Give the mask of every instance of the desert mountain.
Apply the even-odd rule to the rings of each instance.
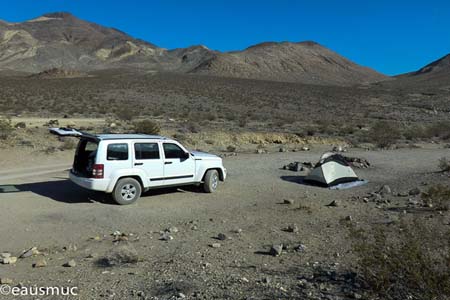
[[[159,55],[163,50],[149,43],[135,39],[120,31],[81,20],[68,13],[52,13],[21,23],[0,23],[0,68],[31,72],[38,72],[53,68],[62,68],[88,70],[103,68],[110,66],[132,65],[138,62],[149,65],[154,63],[154,57]]]
[[[160,48],[152,44],[132,37],[123,32],[79,19],[69,13],[50,13],[31,20],[19,23],[0,22],[0,70],[7,70],[36,73],[51,69],[88,71],[115,68],[126,68],[212,75],[219,76],[321,84],[349,85],[383,80],[387,77],[373,70],[358,65],[330,50],[314,42],[292,43],[288,42],[276,43],[263,43],[248,48],[242,51],[224,52],[213,51],[204,46],[196,46],[171,50]]]
[[[360,66],[332,51],[314,42],[308,42],[294,43],[286,42],[278,43],[270,42],[252,46],[242,51],[223,53],[218,53],[207,60],[191,71],[194,73],[211,74],[221,76],[259,79],[295,82],[328,84],[328,83],[339,84],[348,84],[374,82],[386,79],[385,76],[371,69]]]
[[[447,73],[450,74],[450,54],[447,55],[427,65],[415,72],[409,74],[413,76],[428,74],[429,75],[438,75],[443,73]]]

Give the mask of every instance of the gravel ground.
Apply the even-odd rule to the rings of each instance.
[[[19,259],[14,265],[0,265],[0,279],[10,278],[13,286],[76,286],[79,293],[76,299],[336,299],[357,298],[361,296],[352,280],[353,257],[343,222],[347,219],[362,226],[398,220],[409,198],[391,195],[388,203],[364,202],[363,197],[388,183],[393,194],[406,192],[415,187],[423,189],[435,183],[448,181],[448,176],[438,172],[437,161],[449,152],[435,145],[424,145],[423,148],[382,151],[351,150],[346,155],[367,158],[373,165],[367,169],[354,169],[360,177],[369,180],[369,184],[348,190],[336,191],[303,184],[300,179],[305,173],[282,170],[282,166],[294,161],[316,161],[326,149],[318,147],[308,152],[259,154],[243,154],[223,159],[230,177],[215,194],[203,194],[199,188],[153,190],[147,193],[133,206],[116,206],[106,195],[83,190],[67,180],[67,172],[57,168],[71,163],[69,155],[58,156],[55,160],[36,165],[31,170],[17,169],[12,173],[4,169],[0,174],[0,252],[8,252],[15,256],[32,247],[37,247],[41,254]],[[280,256],[271,255],[271,246],[281,244],[285,247]],[[43,259],[47,262],[45,267],[32,268]],[[448,221],[450,215],[446,212],[438,217]],[[338,202],[338,207],[326,206],[334,200]],[[40,299],[62,299],[55,295]],[[15,299],[12,295],[0,299]],[[293,204],[284,204],[285,200],[290,200]],[[53,169],[56,173],[44,173]],[[71,260],[70,267],[64,267]]]

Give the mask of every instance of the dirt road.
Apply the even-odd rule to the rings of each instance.
[[[347,254],[349,247],[342,221],[349,215],[356,222],[368,224],[398,217],[402,210],[391,210],[376,208],[376,204],[352,200],[356,196],[362,197],[388,183],[394,192],[407,191],[414,187],[425,188],[424,184],[446,181],[448,177],[436,173],[438,159],[448,154],[448,149],[435,148],[386,151],[351,151],[348,155],[367,158],[374,166],[369,169],[355,169],[360,177],[370,181],[367,185],[345,191],[335,191],[303,184],[300,173],[282,170],[282,166],[293,161],[316,161],[325,149],[316,149],[310,152],[262,154],[245,154],[224,159],[224,163],[229,171],[229,177],[216,194],[204,194],[197,188],[155,190],[147,193],[134,205],[126,206],[114,205],[107,195],[83,190],[68,181],[66,167],[71,163],[69,159],[56,161],[51,165],[0,172],[0,252],[9,252],[17,256],[22,250],[35,246],[44,253],[48,266],[44,268],[31,268],[36,257],[21,259],[14,265],[0,265],[0,278],[7,277],[26,285],[67,284],[79,286],[82,299],[112,298],[117,299],[174,299],[182,294],[189,298],[209,299],[213,297],[222,298],[302,298],[306,294],[298,285],[298,276],[314,263],[351,265],[351,256]],[[116,267],[105,267],[100,262],[118,247],[111,234],[116,231],[129,234],[128,242],[139,254],[139,263]],[[289,252],[279,257],[265,256],[271,245],[278,243],[289,245],[304,245],[306,250],[300,253]],[[171,233],[173,240],[160,241],[160,231],[176,226],[179,232]],[[390,205],[402,208],[408,199],[394,197]],[[66,268],[61,265],[73,258],[77,263],[76,267]],[[297,233],[282,231],[293,223],[299,228]],[[333,199],[342,203],[337,207],[326,207]],[[223,241],[215,239],[220,232],[230,238]],[[282,204],[284,199],[294,199],[293,205]],[[219,242],[220,248],[210,247]]]

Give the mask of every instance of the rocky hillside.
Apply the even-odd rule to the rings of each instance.
[[[409,74],[413,76],[428,74],[431,75],[436,75],[444,73],[450,74],[450,54],[447,55],[427,65],[415,72],[411,73]]]
[[[39,72],[53,68],[88,70],[111,67],[132,66],[142,62],[148,67],[154,64],[154,57],[159,55],[163,50],[149,43],[135,39],[124,33],[115,29],[103,27],[96,24],[81,20],[68,13],[52,13],[21,23],[0,23],[0,68],[30,72]]]
[[[205,61],[190,72],[205,74],[212,74],[220,76],[259,79],[293,82],[299,82],[317,84],[334,84],[343,85],[381,81],[387,77],[371,69],[360,66],[332,51],[314,42],[310,42],[292,43],[288,42],[276,43],[271,42],[259,44],[248,48],[243,51],[224,53],[218,53],[210,59]]]
[[[19,23],[10,23],[0,20],[0,71],[5,70],[37,73],[54,68],[69,70],[89,71],[103,69],[124,68],[212,75],[219,76],[320,84],[347,85],[366,83],[383,80],[387,77],[373,70],[358,65],[330,50],[314,42],[290,43],[264,43],[253,46],[241,51],[223,53],[211,50],[204,46],[196,46],[171,50],[163,49],[152,44],[132,37],[121,31],[81,20],[68,13],[51,13],[31,20]]]

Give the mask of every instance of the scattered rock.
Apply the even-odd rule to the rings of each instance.
[[[311,148],[305,146],[301,148],[301,151],[309,151],[310,149]]]
[[[108,266],[118,266],[128,264],[134,264],[138,262],[138,254],[135,248],[130,244],[119,244],[112,252],[112,253],[105,257],[102,261],[102,263]]]
[[[294,233],[298,233],[299,231],[299,229],[297,225],[295,224],[291,224],[293,225],[289,225],[285,230],[285,231]]]
[[[0,278],[0,284],[5,285],[11,285],[13,282],[13,280],[9,278]]]
[[[72,260],[69,261],[62,266],[66,267],[76,267],[77,264],[76,261],[72,259]]]
[[[255,153],[258,154],[263,154],[267,152],[263,149],[256,149]]]
[[[45,259],[43,258],[42,258],[38,260],[31,266],[34,268],[42,268],[47,266],[47,263]]]
[[[11,257],[11,254],[6,252],[2,253],[0,253],[0,259],[7,258]]]
[[[379,194],[383,196],[392,194],[392,193],[391,189],[389,185],[383,185],[378,192]]]
[[[279,152],[288,152],[288,150],[286,148],[282,147],[280,149],[279,147]]]
[[[27,250],[24,250],[20,256],[18,257],[21,258],[25,258],[33,256],[39,255],[40,253],[36,247],[33,247]]]
[[[288,170],[296,172],[303,171],[303,167],[300,162],[294,162],[292,163],[287,164],[289,165],[284,165],[283,168],[284,170]]]
[[[270,277],[264,277],[262,280],[262,282],[266,284],[270,284],[271,280]]]
[[[217,237],[218,240],[224,241],[228,239],[228,238],[225,234],[221,233],[219,233]]]
[[[166,229],[165,232],[171,233],[175,233],[179,232],[178,228],[174,226],[171,227]]]
[[[238,229],[233,230],[234,233],[239,234],[243,232],[244,231],[240,228],[236,228]]]
[[[306,246],[302,244],[300,244],[293,249],[297,252],[305,252],[306,250]]]
[[[165,233],[162,233],[159,239],[163,241],[168,241],[173,240],[173,236],[172,236],[167,232],[163,232]]]
[[[339,206],[339,202],[338,200],[334,200],[326,206],[331,207],[337,207]]]
[[[420,194],[421,192],[421,190],[420,189],[416,187],[416,188],[411,189],[408,193],[410,196],[416,196]]]
[[[17,261],[17,257],[10,256],[8,257],[3,257],[2,259],[2,263],[5,264],[15,264]]]
[[[219,243],[212,243],[210,246],[210,247],[215,248],[220,248],[221,246],[221,244]]]
[[[348,157],[344,156],[345,160],[353,167],[360,168],[369,168],[371,165],[369,161],[367,159],[355,157]]]
[[[291,205],[295,203],[295,201],[291,199],[284,199],[283,202],[285,204]]]
[[[282,244],[277,244],[272,246],[269,252],[272,256],[280,256],[282,254],[283,246]]]
[[[350,216],[346,216],[345,219],[347,221],[351,221],[349,222],[353,221],[353,220],[352,216],[348,215]]]

